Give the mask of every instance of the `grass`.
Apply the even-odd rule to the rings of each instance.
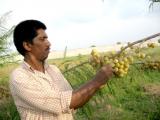
[[[9,97],[9,98],[6,99],[5,97],[3,100],[3,102],[1,102],[0,107],[0,120],[20,120],[20,118],[16,108],[12,99],[12,98]]]
[[[160,120],[160,78],[160,71],[156,70],[143,70],[140,66],[136,65],[132,65],[128,74],[122,78],[118,78],[114,77],[110,80],[106,86],[96,93],[90,101],[83,107],[77,110],[76,114],[74,116],[76,120]],[[71,84],[74,89],[78,88],[80,85],[93,78],[93,77],[96,72],[96,70],[92,68],[89,64],[84,64],[83,66],[75,67],[75,69],[71,71],[63,73],[64,75]],[[19,116],[13,102],[12,97],[8,96],[5,96],[5,92],[2,93],[4,94],[0,100],[0,120],[19,120]],[[64,71],[81,63],[87,60],[87,56],[79,56],[75,57],[63,59],[49,60],[49,64],[55,64],[60,67],[61,70]],[[8,85],[9,73],[18,65],[16,64],[7,65],[1,66],[0,73],[0,86],[5,87],[8,91]],[[160,48],[156,48],[151,51],[149,49],[147,52],[152,55],[159,59]]]

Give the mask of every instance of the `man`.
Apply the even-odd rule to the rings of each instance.
[[[109,65],[102,67],[92,80],[81,86],[79,89],[73,90],[70,85],[64,77],[56,66],[52,65],[48,65],[45,61],[48,56],[51,44],[48,40],[48,37],[45,31],[46,27],[42,22],[35,20],[27,20],[22,22],[17,25],[14,31],[14,43],[18,51],[24,58],[22,65],[14,70],[11,75],[10,86],[11,92],[15,102],[18,111],[22,120],[73,120],[72,114],[72,110],[76,109],[84,105],[94,94],[99,88],[107,82],[112,75],[112,69]]]

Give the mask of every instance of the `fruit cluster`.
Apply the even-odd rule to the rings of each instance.
[[[91,55],[89,61],[92,66],[96,68],[96,69],[101,67],[106,64],[110,64],[112,67],[116,76],[121,77],[122,77],[128,73],[129,68],[131,64],[134,64],[134,58],[136,58],[136,60],[141,61],[144,65],[145,67],[143,68],[160,69],[160,60],[158,63],[157,61],[155,62],[152,61],[152,62],[149,61],[151,57],[148,55],[144,53],[143,48],[145,47],[141,47],[140,44],[134,46],[132,43],[127,43],[129,44],[125,47],[122,46],[119,52],[113,52],[113,51],[107,54],[103,55],[98,52],[98,50],[94,49],[91,51]],[[156,46],[156,44],[154,43],[148,43],[147,46],[149,48],[155,48]]]
[[[148,43],[147,46],[151,48],[155,48],[156,44],[154,43]]]
[[[143,68],[148,69],[159,70],[160,68],[160,61],[149,61],[145,63],[144,64]]]
[[[90,62],[92,66],[96,68],[98,67],[98,68],[106,64],[110,64],[112,67],[116,76],[122,77],[128,73],[128,70],[131,63],[133,63],[133,57],[129,56],[128,55],[128,54],[123,52],[123,53],[116,57],[113,56],[117,53],[113,52],[111,52],[111,53],[107,55],[103,55],[103,56],[99,54],[99,52],[95,49],[93,49],[91,53]]]

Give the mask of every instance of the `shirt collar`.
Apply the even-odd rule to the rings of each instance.
[[[30,66],[26,61],[23,61],[22,64],[23,67],[28,70],[32,72],[34,72],[36,70]],[[45,60],[44,66],[44,68],[46,71],[49,66],[47,62]]]

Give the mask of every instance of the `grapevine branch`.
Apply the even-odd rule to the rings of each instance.
[[[160,33],[158,33],[153,35],[152,35],[148,37],[138,40],[129,44],[123,48],[116,54],[115,54],[114,58],[115,57],[119,55],[128,48],[133,46],[139,43],[144,42],[145,42],[156,37],[160,36]]]
[[[63,72],[64,73],[71,71],[80,66],[84,66],[83,65],[88,63],[88,61],[86,61],[82,62],[82,63],[71,68]]]
[[[153,35],[152,35],[148,37],[141,39],[131,43],[123,48],[116,54],[112,57],[114,57],[118,56],[124,51],[128,48],[142,42],[145,42],[156,37],[160,36],[160,33],[158,33]],[[80,66],[82,66],[88,63],[88,61],[86,61],[82,62],[82,63],[67,70],[62,73],[65,73],[71,71]]]

